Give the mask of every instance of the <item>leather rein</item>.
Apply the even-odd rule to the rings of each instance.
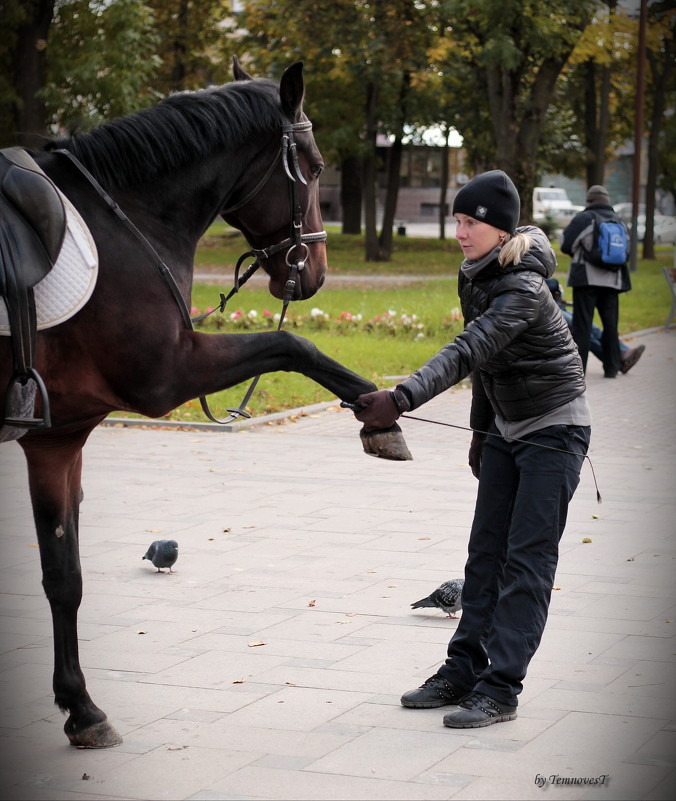
[[[232,213],[248,203],[261,192],[272,176],[278,166],[280,158],[289,182],[291,211],[290,232],[288,238],[264,248],[252,248],[240,256],[235,267],[234,285],[227,296],[221,293],[219,305],[212,311],[191,319],[188,308],[168,265],[164,262],[151,243],[126,215],[119,206],[81,162],[69,150],[56,148],[53,152],[67,157],[87,180],[116,215],[151,253],[178,306],[187,329],[194,330],[194,323],[204,319],[215,311],[223,312],[228,301],[255,272],[260,266],[260,261],[286,249],[285,260],[289,270],[283,297],[283,305],[277,330],[281,329],[288,306],[293,296],[298,274],[305,268],[305,260],[309,251],[307,243],[327,241],[327,231],[302,234],[303,216],[298,189],[298,182],[308,185],[299,166],[295,132],[312,131],[312,123],[308,120],[299,122],[283,124],[281,144],[270,165],[257,184],[237,203],[220,212],[221,216]],[[210,411],[206,397],[199,397],[203,412],[211,422],[223,425],[231,423],[241,417],[250,418],[246,407],[261,376],[256,375],[237,409],[227,409],[229,416],[222,420],[215,417]],[[239,272],[242,265],[249,258],[256,259],[240,277]]]

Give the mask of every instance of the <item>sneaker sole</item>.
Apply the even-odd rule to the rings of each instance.
[[[423,702],[412,702],[401,700],[401,705],[407,708],[420,709],[429,709],[440,708],[446,706],[457,706],[460,700],[456,701]]]
[[[501,722],[505,722],[513,720],[517,718],[517,714],[515,713],[497,716],[483,721],[471,723],[463,723],[448,722],[444,718],[443,725],[451,728],[477,728],[486,727]]]

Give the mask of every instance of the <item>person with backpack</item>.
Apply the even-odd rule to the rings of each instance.
[[[563,291],[559,281],[554,278],[546,278],[546,282],[569,327],[572,332],[573,315],[569,308],[572,304],[565,300],[563,296]],[[636,364],[645,350],[645,345],[641,344],[634,348],[630,347],[620,339],[619,343],[620,347],[621,360],[620,373],[625,374]],[[590,344],[590,352],[601,361],[603,360],[602,341],[603,331],[592,322]]]
[[[603,331],[601,344],[604,378],[615,378],[622,367],[618,329],[619,311],[619,293],[631,290],[631,285],[627,263],[629,252],[629,238],[626,224],[613,210],[606,187],[594,184],[587,190],[587,207],[573,218],[562,234],[560,246],[563,253],[571,256],[567,285],[573,289],[573,314],[572,335],[577,345],[585,371],[591,342],[594,311],[598,309]]]

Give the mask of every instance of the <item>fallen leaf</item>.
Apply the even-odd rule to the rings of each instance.
[[[224,533],[227,533],[231,531],[231,528],[229,527],[225,528],[223,530]]]
[[[419,537],[418,540],[431,540],[431,538],[429,537]]]
[[[216,539],[213,537],[209,537],[208,539],[209,541],[213,541]]]
[[[248,647],[253,647],[262,646],[267,644],[266,641],[253,641],[248,643]]]
[[[86,781],[90,779],[90,775],[89,775],[85,773],[87,772],[83,773],[82,778],[83,781]]]
[[[308,602],[308,607],[315,607],[316,605],[316,600],[312,600]]]
[[[596,514],[592,514],[592,519],[599,519],[600,517],[600,516]]]
[[[146,532],[151,533],[159,533],[162,531],[159,529],[145,529]]]
[[[141,630],[140,630],[136,632],[137,634],[142,635],[146,634],[148,632]]]
[[[286,681],[285,684],[291,686],[297,686],[295,682],[290,681]]]
[[[242,679],[233,680],[232,683],[233,684],[241,684],[245,682],[246,680],[242,678]]]
[[[382,595],[381,598],[391,598],[391,596],[389,595]]]
[[[553,590],[559,590],[562,588],[559,586],[555,586],[554,585]]]
[[[582,543],[591,543],[592,541],[592,539],[588,537],[586,537],[582,539]]]

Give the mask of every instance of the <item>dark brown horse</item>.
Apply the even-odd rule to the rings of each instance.
[[[302,106],[304,87],[301,63],[288,68],[278,85],[265,79],[252,79],[235,63],[235,81],[222,87],[170,96],[153,108],[106,123],[86,134],[51,142],[34,156],[36,162],[79,212],[95,241],[99,259],[99,276],[91,298],[74,316],[59,325],[38,330],[34,365],[46,388],[52,426],[19,431],[18,442],[25,452],[45,590],[54,621],[54,701],[68,716],[64,729],[72,745],[105,748],[122,740],[89,696],[78,658],[77,613],[83,593],[78,542],[82,450],[91,431],[113,410],[122,410],[159,418],[186,401],[230,387],[267,371],[298,371],[349,403],[375,386],[328,357],[307,340],[283,331],[248,334],[206,334],[193,331],[184,314],[190,303],[194,252],[201,236],[219,214],[244,234],[269,277],[269,291],[277,298],[307,299],[323,285],[326,269],[326,249],[318,198],[318,180],[323,164]],[[362,437],[365,451],[388,458],[407,458],[399,429]],[[0,393],[9,384],[12,371],[10,337],[0,335]],[[83,165],[110,198],[108,203],[79,165]],[[38,393],[34,418],[45,412]]]

